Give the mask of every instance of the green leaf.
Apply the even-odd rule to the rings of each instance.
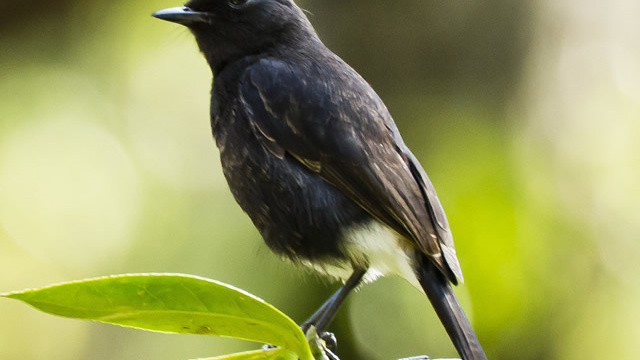
[[[245,352],[222,356],[212,358],[202,359],[194,359],[197,360],[297,360],[297,355],[293,352],[288,350],[277,348],[272,349],[267,349],[252,351]]]
[[[97,278],[60,284],[42,288],[6,294],[2,296],[23,301],[47,313],[67,317],[91,320],[153,331],[189,334],[216,335],[243,339],[270,344],[293,351],[303,360],[311,360],[312,356],[304,335],[295,322],[271,305],[252,295],[229,285],[199,277],[175,274],[131,274]]]

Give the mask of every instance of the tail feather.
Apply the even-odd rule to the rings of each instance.
[[[472,328],[470,323],[460,305],[449,282],[435,265],[422,254],[421,265],[417,272],[419,282],[427,295],[438,316],[459,354],[463,360],[487,360],[486,356]]]

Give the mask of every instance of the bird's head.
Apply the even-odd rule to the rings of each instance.
[[[157,11],[152,15],[157,18],[177,23],[186,26],[193,32],[200,49],[214,69],[236,59],[249,55],[264,53],[280,46],[298,47],[301,41],[317,41],[317,36],[310,23],[299,7],[291,0],[190,0],[182,7],[175,7]]]

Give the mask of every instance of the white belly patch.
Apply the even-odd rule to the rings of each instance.
[[[419,289],[419,285],[413,267],[414,260],[411,255],[411,249],[402,236],[381,222],[375,220],[368,223],[354,226],[343,231],[343,250],[348,256],[352,263],[364,267],[368,267],[368,271],[363,278],[364,282],[371,282],[383,275],[394,274],[400,275]],[[319,271],[343,280],[347,279],[353,272],[351,263],[343,264],[311,264],[304,262],[305,264]]]

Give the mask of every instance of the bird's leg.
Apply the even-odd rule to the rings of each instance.
[[[352,275],[347,280],[328,300],[324,302],[318,310],[313,313],[310,318],[305,321],[301,326],[302,330],[306,333],[310,326],[315,326],[318,334],[323,334],[335,316],[340,306],[346,298],[349,292],[355,288],[360,282],[367,270],[360,268],[354,268]]]
[[[367,270],[356,266],[352,274],[343,285],[310,316],[300,327],[306,335],[311,326],[315,326],[317,335],[321,339],[325,341],[327,349],[335,349],[336,345],[336,340],[333,334],[325,331],[327,327],[336,315],[337,311],[346,298],[349,292],[355,288],[359,283]],[[333,353],[330,351],[328,357],[332,360],[337,359]],[[266,344],[262,349],[268,349],[273,348],[273,345]]]

